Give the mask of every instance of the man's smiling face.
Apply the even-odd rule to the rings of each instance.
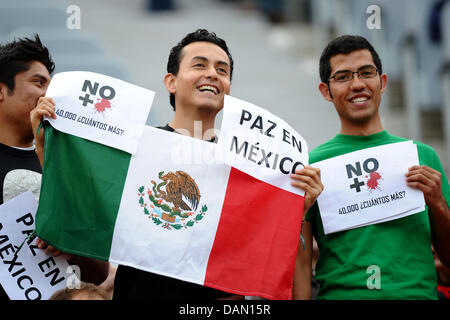
[[[343,124],[349,126],[368,123],[375,119],[378,112],[381,99],[381,94],[385,91],[387,79],[386,75],[378,75],[372,78],[366,79],[361,79],[355,73],[353,79],[345,82],[336,82],[335,79],[330,79],[328,87],[324,82],[319,87],[322,93],[327,100],[333,103]],[[372,56],[369,50],[363,49],[353,51],[347,54],[338,54],[330,58],[331,74],[332,75],[339,71],[348,70],[354,72],[364,66],[375,66]]]
[[[38,98],[45,96],[46,91],[50,81],[50,75],[46,67],[38,61],[31,62],[28,70],[20,72],[15,76],[15,87],[11,93],[4,83],[1,87],[2,113],[8,121],[14,122],[20,127],[27,131],[32,135],[30,119],[30,112],[37,104]]]
[[[231,82],[230,79],[230,61],[225,51],[213,43],[201,41],[202,42],[194,42],[184,47],[181,56],[180,66],[177,75],[173,75],[173,80],[168,88],[170,92],[175,94],[176,108],[190,108],[209,109],[219,112],[223,106],[224,94],[229,94]]]

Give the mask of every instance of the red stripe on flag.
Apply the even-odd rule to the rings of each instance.
[[[292,285],[295,261],[300,237],[300,231],[303,212],[304,198],[259,180],[232,167],[230,174],[222,212],[213,246],[210,255],[206,272],[204,284],[217,289],[243,295],[259,296],[271,299],[292,299]]]

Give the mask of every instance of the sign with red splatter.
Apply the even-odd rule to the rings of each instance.
[[[111,104],[109,100],[107,99],[102,98],[101,100],[99,99],[96,100],[98,101],[94,106],[96,111],[102,114],[106,111],[106,110],[111,109]]]
[[[369,191],[374,190],[382,190],[380,186],[380,180],[382,180],[382,176],[378,172],[374,171],[369,174],[370,175],[365,177],[369,179],[366,182],[367,188],[368,186]]]
[[[54,75],[47,92],[47,96],[51,97],[56,101],[55,111],[58,119],[46,119],[58,130],[119,149],[132,154],[136,152],[154,97],[154,92],[111,77],[95,73],[73,71],[75,72],[65,72]]]
[[[404,217],[424,210],[425,206],[423,194],[419,190],[411,188],[406,185],[405,174],[411,166],[418,164],[417,146],[411,141],[406,141],[359,150],[312,164],[320,169],[322,181],[325,187],[318,199],[319,207],[325,234],[361,227]]]

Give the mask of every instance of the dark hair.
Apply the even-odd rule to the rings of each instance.
[[[380,58],[378,54],[370,43],[363,37],[355,35],[344,35],[335,39],[329,43],[323,51],[320,60],[319,70],[321,81],[325,83],[328,83],[331,72],[330,58],[338,54],[347,54],[357,50],[365,49],[369,50],[371,54],[376,67],[380,75],[382,74],[382,64]]]
[[[110,299],[106,291],[99,287],[91,283],[80,282],[80,289],[66,287],[55,292],[48,300],[72,300],[77,294],[84,293],[87,297],[88,300],[110,300]]]
[[[230,61],[230,80],[232,79],[233,67],[233,60],[230,52],[225,41],[222,39],[216,36],[216,34],[205,29],[199,29],[194,32],[188,34],[176,45],[171,49],[168,60],[167,67],[167,72],[172,74],[177,75],[180,67],[182,49],[191,43],[204,41],[212,43],[217,45],[224,50],[228,57]],[[175,111],[175,98],[174,94],[170,94],[170,103]]]
[[[10,91],[13,91],[15,86],[15,76],[19,73],[27,70],[30,68],[30,64],[34,61],[39,61],[45,66],[50,74],[54,71],[55,65],[51,57],[47,48],[43,46],[38,35],[36,33],[34,40],[27,38],[18,39],[0,46],[0,82],[5,83]]]

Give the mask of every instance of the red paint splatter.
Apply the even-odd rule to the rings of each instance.
[[[370,173],[370,177],[367,183],[368,188],[373,190],[377,189],[379,185],[379,181],[378,180],[382,179],[381,175],[377,172],[375,171]]]
[[[110,104],[109,100],[105,99],[102,98],[100,102],[95,104],[95,107],[96,111],[100,112],[104,112],[106,109],[107,108],[111,108],[111,104]]]

